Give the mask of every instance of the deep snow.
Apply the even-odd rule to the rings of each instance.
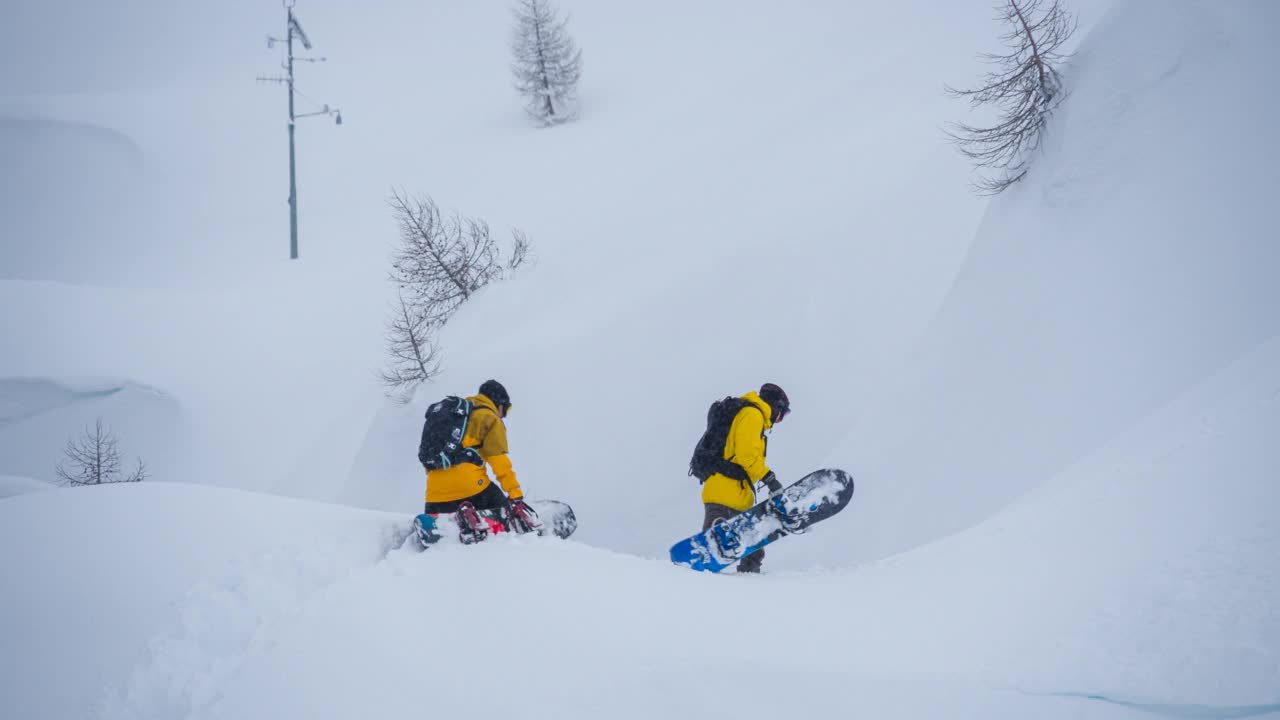
[[[409,529],[407,517],[199,487],[157,483],[37,493],[0,502],[2,544],[42,549],[4,564],[3,586],[19,589],[6,608],[5,696],[19,717],[348,717],[354,714],[410,714],[423,708],[488,717],[593,713],[622,716],[863,712],[875,716],[1138,717],[1133,706],[1161,706],[1163,715],[1197,717],[1259,716],[1280,711],[1274,692],[1280,637],[1276,464],[1257,466],[1251,460],[1269,451],[1280,410],[1280,343],[1270,342],[1002,513],[945,541],[853,570],[721,578],[555,539],[503,538],[475,547],[439,546],[424,554],[401,544]],[[54,679],[70,657],[83,678],[69,687]],[[836,534],[825,525],[773,548]],[[737,603],[754,609],[737,622],[724,614]]]
[[[994,41],[987,2],[905,2],[870,8],[839,3],[653,2],[637,7],[564,1],[586,60],[581,121],[541,132],[522,118],[505,71],[506,7],[500,2],[304,2],[298,12],[328,63],[299,70],[307,96],[343,106],[346,125],[299,124],[303,260],[286,262],[282,93],[248,81],[274,69],[259,36],[279,26],[279,6],[246,1],[203,7],[138,2],[126,12],[69,17],[24,3],[0,46],[0,473],[14,490],[49,480],[64,441],[101,415],[165,483],[19,494],[1,501],[0,707],[15,717],[338,717],[439,712],[531,717],[860,714],[876,717],[1248,717],[1280,712],[1280,529],[1277,525],[1280,418],[1280,256],[1269,206],[1280,190],[1270,29],[1280,24],[1273,2],[1077,2],[1084,26],[1062,109],[1027,180],[989,203],[967,193],[965,163],[942,143],[938,127],[958,111],[939,91],[978,73],[971,55]],[[805,536],[773,545],[764,578],[699,576],[664,563],[666,548],[700,521],[696,484],[684,471],[709,401],[765,382],[786,386],[796,411],[771,437],[770,461],[785,481],[824,465],[852,470],[859,488],[850,509]],[[405,408],[382,399],[375,383],[392,227],[383,201],[392,186],[433,193],[442,205],[531,232],[539,263],[471,301],[445,331],[446,373]],[[530,494],[572,501],[582,525],[569,544],[516,539],[422,555],[397,548],[423,490],[414,455],[422,408],[440,394],[466,392],[493,376],[513,390],[512,457]],[[33,66],[35,36],[66,44]],[[342,503],[330,506],[213,485]],[[89,73],[79,57],[109,47]]]

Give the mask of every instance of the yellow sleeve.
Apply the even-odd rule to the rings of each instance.
[[[480,447],[480,453],[494,473],[504,491],[512,499],[520,499],[523,494],[508,454],[508,446],[505,425],[495,416],[489,426]]]
[[[752,483],[757,482],[769,472],[765,459],[765,442],[763,437],[764,423],[763,413],[754,408],[746,408],[740,412],[733,425],[735,455],[731,461],[744,467]]]
[[[517,480],[516,475],[508,455],[504,453],[487,458],[488,464],[493,470],[501,486],[511,500],[523,498],[523,492]]]

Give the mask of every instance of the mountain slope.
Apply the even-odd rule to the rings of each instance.
[[[1068,73],[1070,93],[1027,180],[986,206],[964,193],[965,164],[939,141],[937,122],[955,111],[939,93],[940,72],[992,39],[986,3],[799,4],[661,1],[628,7],[566,1],[588,59],[582,120],[545,132],[528,127],[507,87],[504,3],[383,1],[361,9],[315,0],[305,19],[334,61],[308,74],[310,95],[342,89],[348,125],[304,130],[304,260],[264,262],[282,248],[281,175],[260,170],[284,134],[231,123],[210,107],[266,112],[240,83],[244,60],[207,62],[201,88],[132,87],[125,93],[0,99],[0,112],[114,131],[137,146],[155,233],[112,236],[124,273],[90,286],[73,276],[0,278],[0,473],[45,478],[59,441],[102,412],[173,481],[25,493],[0,500],[0,706],[17,718],[303,718],[461,714],[485,717],[780,717],[1277,717],[1280,668],[1280,485],[1280,315],[1270,203],[1280,189],[1280,148],[1271,131],[1274,3],[1123,0],[1090,28]],[[806,534],[774,545],[762,577],[696,575],[665,562],[667,546],[699,525],[701,507],[684,467],[710,400],[765,381],[787,387],[795,413],[771,435],[770,461],[786,481],[823,465],[851,469],[859,488],[850,509]],[[471,300],[445,330],[446,372],[404,408],[382,401],[374,385],[391,224],[382,198],[399,185],[533,235],[541,262]],[[521,537],[418,553],[403,543],[424,482],[414,454],[424,404],[495,376],[513,391],[512,454],[528,493],[573,502],[582,525],[570,543]],[[230,2],[202,41],[230,52],[228,32],[268,11]],[[93,237],[27,216],[34,243],[65,241],[66,259]],[[211,13],[165,6],[173,27]]]
[[[41,549],[3,564],[3,585],[18,589],[0,619],[8,643],[0,685],[7,706],[22,716],[132,718],[311,717],[449,712],[505,718],[515,708],[532,717],[692,715],[726,711],[757,718],[784,712],[920,717],[970,713],[986,717],[1141,717],[1143,707],[1171,716],[1248,717],[1280,713],[1272,681],[1280,667],[1280,624],[1273,610],[1279,591],[1276,465],[1257,465],[1280,421],[1280,345],[1272,341],[1017,504],[949,540],[851,571],[717,577],[554,539],[502,538],[475,547],[439,546],[423,554],[399,545],[409,526],[405,517],[196,486],[152,484],[37,493],[0,501],[0,542]],[[838,537],[829,523],[776,545],[779,552]],[[745,601],[756,610],[726,628],[719,614]],[[758,692],[734,691],[744,674],[771,681]],[[493,682],[505,690],[494,704]]]
[[[847,440],[866,491],[846,521],[860,557],[878,557],[968,526],[1081,458],[1194,385],[1280,333],[1280,291],[1274,281],[1280,260],[1269,209],[1280,188],[1280,146],[1268,121],[1280,104],[1256,90],[1270,76],[1270,41],[1265,29],[1280,23],[1280,8],[1268,2],[1166,4],[1140,1],[1119,3],[1084,41],[1067,77],[1070,96],[1050,125],[1046,146],[1027,179],[993,201],[953,287],[907,368],[895,376],[862,415]],[[833,547],[827,556],[833,562],[849,553]]]

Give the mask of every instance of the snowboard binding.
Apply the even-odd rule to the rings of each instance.
[[[507,526],[510,531],[520,534],[542,530],[543,524],[538,515],[529,505],[521,500],[511,502],[507,515]]]
[[[722,519],[717,519],[713,524],[711,530],[717,549],[721,555],[727,558],[732,558],[737,556],[741,549],[741,542],[737,533],[730,530]]]
[[[790,534],[800,534],[806,531],[806,516],[797,508],[788,509],[785,497],[781,494],[771,498],[768,507],[769,511],[781,524],[783,528]]]
[[[473,544],[483,541],[489,533],[490,529],[489,525],[480,515],[471,502],[465,501],[459,505],[455,515],[459,529],[459,539],[464,544]]]

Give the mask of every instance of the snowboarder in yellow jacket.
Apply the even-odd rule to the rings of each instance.
[[[777,385],[767,382],[756,392],[749,392],[742,396],[747,403],[735,415],[725,440],[724,459],[744,469],[749,480],[738,480],[719,473],[712,474],[704,483],[701,497],[705,506],[704,531],[717,521],[729,518],[752,507],[756,503],[755,486],[763,482],[773,494],[781,489],[781,484],[766,464],[767,440],[765,433],[789,414],[790,406],[786,393]],[[759,573],[765,551],[759,550],[738,563],[738,572]]]
[[[480,386],[478,394],[467,398],[472,407],[463,439],[463,447],[475,449],[485,464],[463,462],[441,469],[427,470],[424,513],[432,515],[457,512],[464,502],[468,502],[477,510],[495,510],[505,515],[512,505],[523,504],[523,492],[509,458],[505,419],[512,407],[510,397],[504,386],[495,380],[488,380]],[[499,484],[492,483],[485,465],[492,469]]]

